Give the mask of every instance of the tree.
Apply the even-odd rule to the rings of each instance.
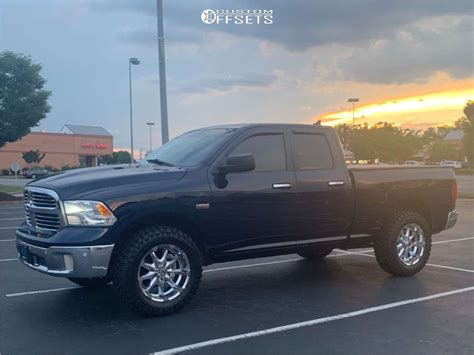
[[[126,164],[130,163],[131,159],[131,154],[127,151],[116,151],[118,152],[113,152],[112,155],[106,155],[99,157],[99,163],[102,164],[107,165],[122,164]]]
[[[45,153],[42,153],[38,150],[29,150],[31,151],[24,152],[23,151],[22,156],[25,162],[29,164],[34,163],[38,164],[42,161],[45,156]]]
[[[40,72],[43,67],[39,64],[35,64],[29,56],[14,53],[10,51],[5,51],[0,54],[0,149],[7,143],[16,141],[30,132],[30,128],[38,125],[38,122],[44,118],[51,108],[48,103],[51,92],[43,89],[46,80],[40,76]]]
[[[354,129],[349,147],[354,154],[357,160],[372,160],[379,159],[386,162],[390,162],[394,161],[400,163],[412,157],[422,148],[424,141],[417,131],[409,129],[404,129],[386,122],[381,122],[370,126],[366,123],[362,125],[357,125]]]
[[[348,124],[340,124],[336,126],[335,127],[335,128],[339,136],[342,145],[344,149],[348,149],[349,147],[350,141],[352,134],[353,130],[353,126]]]
[[[460,154],[458,150],[451,144],[444,142],[439,142],[437,143],[436,143],[432,146],[431,151],[430,160],[433,162],[439,162],[443,160],[457,160],[460,158]]]

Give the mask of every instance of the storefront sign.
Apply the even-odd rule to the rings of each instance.
[[[108,144],[104,144],[88,143],[82,143],[81,146],[82,148],[86,148],[90,149],[94,148],[99,149],[106,149],[108,148]]]

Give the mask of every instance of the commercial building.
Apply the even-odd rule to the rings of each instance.
[[[46,153],[39,166],[50,166],[60,169],[65,166],[75,167],[80,166],[97,166],[98,157],[104,155],[112,154],[113,150],[113,136],[102,127],[75,125],[66,124],[59,133],[32,132],[15,142],[6,144],[4,147],[0,148],[0,169],[9,169],[10,165],[16,160],[22,168],[32,166],[25,162],[22,156],[23,153],[32,150],[38,150],[42,153]]]
[[[443,141],[452,145],[458,149],[461,150],[463,145],[462,141],[464,136],[464,131],[462,130],[450,130],[443,139]]]

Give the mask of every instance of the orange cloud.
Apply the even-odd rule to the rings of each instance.
[[[474,100],[474,87],[453,89],[444,91],[380,101],[373,103],[357,106],[355,112],[355,120],[360,123],[365,122],[372,123],[385,121],[409,127],[424,128],[435,125],[450,124],[462,116],[462,109],[468,100]],[[315,119],[321,119],[324,124],[332,126],[343,123],[352,123],[352,109],[338,112],[323,114]]]

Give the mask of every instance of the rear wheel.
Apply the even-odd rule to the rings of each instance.
[[[333,248],[313,248],[299,252],[298,253],[300,256],[310,260],[321,260],[332,252]]]
[[[78,285],[88,288],[97,288],[102,287],[108,284],[111,280],[110,278],[106,277],[102,277],[100,278],[68,278],[70,281]]]
[[[173,228],[158,226],[152,226],[139,231],[133,235],[121,246],[114,257],[113,268],[113,284],[122,301],[138,312],[149,315],[158,316],[169,314],[177,311],[192,299],[198,288],[202,275],[202,260],[200,252],[194,241],[184,233]]]
[[[411,276],[422,270],[429,258],[431,250],[431,232],[428,223],[424,217],[416,213],[410,212],[403,212],[394,217],[388,224],[383,235],[376,237],[374,244],[374,249],[376,258],[380,266],[387,272],[396,276]]]

